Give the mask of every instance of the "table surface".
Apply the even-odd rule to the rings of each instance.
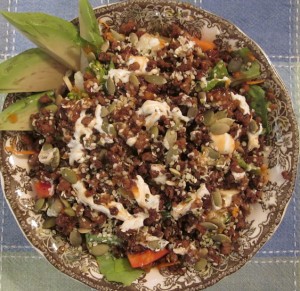
[[[249,0],[195,0],[190,3],[215,13],[233,22],[260,45],[265,51],[283,79],[291,96],[298,121],[300,121],[300,69],[299,12],[300,4],[299,0]],[[207,289],[211,291],[216,290],[279,290],[289,291],[300,290],[300,179],[298,178],[296,188],[282,223],[272,238],[252,259],[249,263],[236,273],[223,279],[215,285]],[[92,289],[62,274],[46,261],[27,241],[19,229],[0,189],[0,290],[7,291],[20,290],[24,291],[47,290],[90,290]],[[62,1],[58,0],[0,0],[0,10],[16,12],[37,11],[45,12],[69,20],[77,16],[77,0]],[[4,60],[33,46],[1,17],[0,22],[0,61]],[[115,1],[91,0],[91,3],[94,7],[114,2]]]

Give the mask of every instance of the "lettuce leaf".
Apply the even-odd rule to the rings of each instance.
[[[263,126],[266,130],[266,133],[269,133],[270,131],[268,120],[268,102],[265,97],[265,92],[261,87],[256,85],[252,85],[249,90],[247,96],[250,101],[250,107],[255,110],[256,114],[261,117]]]
[[[211,78],[214,79],[222,79],[224,77],[228,77],[229,75],[225,64],[224,61],[221,60],[215,65],[211,72]]]
[[[107,280],[110,281],[121,283],[126,286],[127,286],[131,285],[133,281],[134,281],[141,276],[144,272],[143,270],[137,269],[132,268],[127,258],[120,258],[118,259],[114,257],[110,254],[106,254],[101,256],[96,257],[96,258],[99,268],[100,273],[104,275]]]

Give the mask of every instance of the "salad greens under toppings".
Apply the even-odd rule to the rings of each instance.
[[[34,210],[44,217],[44,228],[58,231],[74,247],[81,247],[95,257],[100,271],[107,280],[129,285],[152,267],[165,268],[178,273],[191,266],[200,273],[211,266],[218,266],[224,257],[239,249],[239,234],[247,228],[246,217],[249,213],[251,204],[260,200],[263,187],[267,180],[267,168],[263,155],[266,135],[270,132],[268,117],[274,95],[261,77],[260,63],[248,47],[232,51],[220,50],[215,44],[191,35],[176,25],[167,26],[161,33],[151,34],[131,20],[121,25],[117,31],[97,19],[88,0],[79,0],[79,30],[72,24],[62,19],[40,13],[18,13],[2,12],[3,16],[39,47],[24,52],[0,64],[0,92],[31,92],[32,94],[17,101],[0,113],[0,130],[28,131],[5,149],[17,155],[29,155],[30,175],[36,199]]]

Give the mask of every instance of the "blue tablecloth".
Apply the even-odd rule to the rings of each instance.
[[[190,2],[230,20],[257,42],[265,51],[282,77],[291,95],[298,120],[300,122],[300,69],[299,12],[300,4],[299,0],[195,0]],[[281,224],[273,237],[245,267],[233,274],[207,290],[271,290],[290,291],[300,290],[300,180],[298,179],[293,197]],[[1,192],[0,197],[0,290],[7,291],[20,290],[24,291],[47,290],[89,290],[90,288],[60,273],[32,248],[19,229]],[[43,11],[69,20],[77,16],[77,0],[0,0],[0,10],[21,12],[30,11]],[[17,32],[0,17],[0,60],[3,60],[32,46],[33,45]],[[92,0],[91,4],[95,7],[115,1]]]

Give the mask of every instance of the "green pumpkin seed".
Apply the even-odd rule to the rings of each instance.
[[[88,62],[92,62],[92,61],[96,60],[96,57],[94,53],[93,52],[89,52],[87,55]]]
[[[229,238],[227,235],[221,234],[217,234],[213,236],[212,235],[212,239],[217,242],[223,243],[227,242],[231,242],[230,236]]]
[[[35,203],[34,207],[34,211],[37,212],[41,211],[45,204],[45,199],[43,198],[38,199]]]
[[[82,234],[90,233],[91,231],[91,229],[85,228],[78,228],[78,232]]]
[[[225,110],[221,111],[219,111],[215,113],[215,118],[216,120],[224,118],[228,117],[227,116],[227,111]]]
[[[43,224],[42,228],[44,229],[48,229],[53,228],[56,224],[56,218],[54,217],[50,217],[46,218]]]
[[[231,59],[228,64],[227,68],[230,73],[232,73],[240,71],[241,67],[243,63],[243,59],[239,57],[235,57]]]
[[[168,129],[164,138],[164,144],[167,149],[169,149],[173,147],[177,140],[177,132],[171,129]]]
[[[160,241],[158,240],[155,240],[147,242],[147,245],[150,249],[155,250],[159,249],[161,248],[160,243]]]
[[[252,119],[251,121],[250,119],[249,126],[249,131],[252,133],[256,133],[258,130],[258,126],[256,122],[254,122],[256,121]]]
[[[64,206],[64,207],[69,208],[72,206],[70,204],[66,199],[60,198],[61,201]]]
[[[219,123],[224,123],[228,125],[229,126],[231,126],[234,122],[234,120],[230,118],[229,118],[225,117],[227,118],[222,118],[216,121]]]
[[[120,186],[117,190],[117,194],[124,197],[127,197],[131,195],[131,193],[125,189],[121,187]]]
[[[63,205],[60,199],[59,198],[55,198],[49,207],[47,211],[47,215],[49,210],[49,214],[50,212],[52,217],[53,216],[57,217],[62,210],[63,209]]]
[[[89,249],[89,251],[90,253],[95,256],[99,256],[103,255],[109,251],[109,246],[106,244],[98,244],[94,246],[91,246]]]
[[[42,147],[42,151],[49,151],[53,149],[53,146],[52,145],[48,143],[44,143],[44,145]]]
[[[117,132],[115,128],[111,123],[108,127],[108,134],[112,136],[112,137],[116,137],[117,136]]]
[[[215,224],[220,228],[225,228],[224,219],[223,217],[216,217],[209,219],[209,221]]]
[[[140,83],[139,79],[137,77],[134,73],[131,73],[129,77],[129,82],[135,87],[139,87]]]
[[[139,38],[138,40],[138,37],[136,33],[130,33],[129,38],[130,41],[133,46],[135,46],[138,42]]]
[[[57,94],[55,101],[55,104],[59,106],[62,102],[64,99],[61,94]]]
[[[167,164],[171,164],[174,160],[174,156],[177,156],[178,154],[178,149],[170,148],[167,153],[165,159]]]
[[[80,246],[82,242],[82,238],[80,233],[79,233],[77,229],[73,229],[70,234],[69,236],[69,240],[71,244],[71,245],[76,247]]]
[[[108,48],[109,50],[110,45],[109,41],[105,41],[102,45],[101,48],[101,52],[107,52]]]
[[[215,122],[215,118],[214,114],[215,115],[213,111],[211,110],[207,110],[209,111],[204,112],[203,117],[203,119],[204,117],[203,122],[205,126],[209,126]]]
[[[162,85],[167,83],[167,81],[163,76],[157,75],[144,75],[144,78],[148,83],[158,85]]]
[[[151,138],[156,139],[157,138],[159,134],[159,130],[157,126],[153,126],[153,128],[152,126],[150,130]]]
[[[217,230],[218,228],[219,227],[215,224],[211,222],[207,222],[209,221],[205,222],[201,222],[200,225],[204,227],[208,230]]]
[[[116,106],[116,103],[114,102],[107,107],[107,108],[109,112],[110,113],[111,113],[115,110]]]
[[[210,128],[210,132],[215,135],[221,135],[226,133],[230,130],[230,126],[226,125],[228,124],[222,123],[216,122],[218,123],[214,123]]]
[[[181,176],[181,173],[177,170],[173,168],[168,169],[170,170],[170,171],[173,175],[178,177]]]
[[[65,208],[64,211],[64,213],[71,217],[74,217],[76,213],[75,212],[72,208]]]
[[[55,104],[52,104],[45,106],[44,109],[50,112],[56,113],[58,109],[58,106]]]
[[[112,29],[110,29],[110,33],[111,32],[114,39],[118,41],[123,41],[125,40],[125,36],[124,35],[119,33],[116,31]]]
[[[206,92],[199,92],[198,95],[198,99],[201,104],[204,104],[206,101]]]
[[[187,117],[191,118],[195,118],[197,116],[198,112],[198,108],[193,106],[194,107],[190,107],[187,113]]]
[[[116,88],[114,82],[112,79],[112,78],[109,77],[107,80],[106,85],[107,91],[109,95],[114,95],[114,92],[115,94]]]
[[[110,112],[109,111],[106,107],[102,106],[101,108],[101,112],[100,116],[103,117],[107,117],[105,116],[109,115]]]
[[[208,150],[208,156],[212,159],[216,160],[219,159],[220,155],[221,154],[217,151],[209,147]]]
[[[53,171],[55,169],[59,166],[60,160],[60,153],[58,148],[54,148],[53,151],[53,158],[50,165]]]
[[[223,202],[221,194],[219,191],[216,191],[212,193],[212,200],[213,204],[217,207],[222,207]]]
[[[61,168],[61,174],[63,178],[69,182],[69,183],[74,184],[78,181],[77,175],[74,171],[69,168]]]
[[[201,248],[199,251],[200,258],[201,257],[206,257],[208,253],[208,249],[206,248]]]
[[[201,271],[205,269],[207,265],[208,261],[204,258],[201,258],[195,265],[195,267],[194,267],[196,271]]]

